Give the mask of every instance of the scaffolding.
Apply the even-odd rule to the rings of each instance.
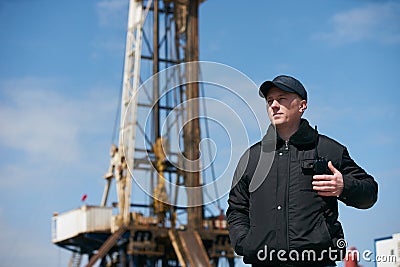
[[[230,267],[234,265],[234,253],[229,241],[226,221],[222,213],[206,218],[203,203],[201,173],[198,159],[200,158],[199,146],[201,138],[199,82],[199,65],[195,63],[199,60],[198,25],[200,0],[130,0],[121,99],[118,145],[112,144],[110,152],[110,165],[104,177],[106,183],[100,206],[86,206],[61,214],[55,214],[52,219],[53,243],[73,252],[69,266],[80,266],[83,255],[89,256],[86,266],[134,266],[218,266],[223,258]],[[115,179],[118,201],[108,205],[111,184]],[[147,193],[149,201],[141,204],[139,194],[146,196],[143,191]],[[117,208],[116,214],[112,214],[112,208]],[[185,204],[180,206],[183,198]]]

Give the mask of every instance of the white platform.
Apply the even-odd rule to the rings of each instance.
[[[81,207],[52,217],[52,242],[55,243],[61,242],[79,235],[83,233],[104,232],[111,232],[111,226],[112,208],[108,207],[96,206],[89,206],[85,205]]]

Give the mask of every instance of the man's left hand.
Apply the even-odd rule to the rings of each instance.
[[[331,161],[328,162],[328,167],[332,173],[332,175],[314,175],[312,185],[313,185],[313,189],[317,191],[319,196],[334,196],[338,197],[342,193],[344,185],[343,181],[343,177],[341,173],[334,167]]]

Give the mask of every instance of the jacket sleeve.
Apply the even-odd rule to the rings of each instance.
[[[365,170],[358,166],[351,158],[347,150],[348,149],[344,149],[341,162],[341,167],[340,167],[343,178],[344,186],[343,191],[339,198],[342,202],[349,206],[362,209],[366,209],[372,207],[377,200],[378,185],[372,176],[368,174]]]
[[[245,165],[242,158],[237,167],[234,174],[232,185],[229,195],[228,202],[228,208],[226,212],[229,232],[230,239],[232,243],[233,247],[235,251],[238,255],[243,255],[243,242],[248,233],[250,228],[249,213],[249,180],[245,172]]]

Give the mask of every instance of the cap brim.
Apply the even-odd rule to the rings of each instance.
[[[284,91],[294,93],[292,92],[296,92],[294,90],[284,85],[279,83],[275,83],[271,81],[265,81],[260,87],[259,91],[259,95],[263,98],[265,98],[268,92],[272,87],[276,87]]]

